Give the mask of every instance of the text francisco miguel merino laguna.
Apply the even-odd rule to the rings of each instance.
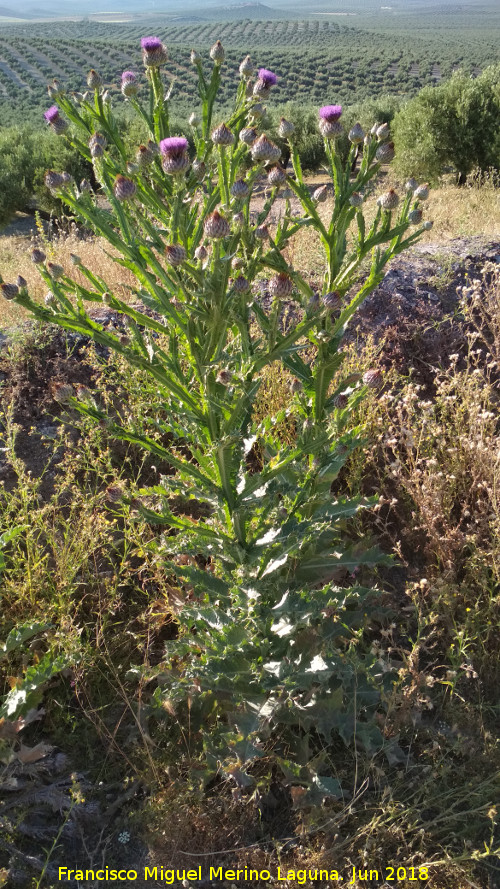
[[[209,874],[203,875],[201,865],[197,868],[190,870],[159,867],[144,867],[143,880],[163,881],[169,885],[176,883],[201,882],[204,877],[216,881],[235,881],[244,880],[248,882],[269,881],[273,879],[277,881],[294,881],[301,884],[311,881],[333,881],[344,882],[346,886],[353,885],[358,880],[379,880],[378,870],[358,869],[352,866],[352,873],[348,872],[349,881],[336,870],[324,869],[282,869],[278,867],[276,873],[272,875],[270,871],[245,868],[232,870],[221,867],[209,867]],[[59,867],[59,881],[75,880],[80,881],[113,881],[130,882],[138,879],[138,871],[131,869],[112,869],[107,867],[96,870],[69,869],[65,867]],[[416,879],[423,878],[419,875]],[[393,872],[396,868],[390,868]]]

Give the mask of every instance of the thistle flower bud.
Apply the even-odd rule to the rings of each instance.
[[[230,233],[230,227],[228,221],[217,211],[215,211],[209,215],[205,221],[204,226],[204,232],[205,236],[211,239],[221,239],[228,236]]]
[[[257,130],[253,127],[246,127],[241,130],[239,136],[240,141],[248,145],[252,145],[256,140],[258,135]]]
[[[382,125],[378,122],[376,122],[372,127],[370,131],[371,136],[375,136],[377,132],[377,129]]]
[[[10,300],[14,299],[19,293],[19,288],[17,284],[11,283],[1,283],[0,287],[2,294],[5,299]]]
[[[62,95],[64,91],[60,82],[56,79],[54,79],[51,84],[49,84],[47,88],[48,94],[50,98],[56,98],[60,95]]]
[[[327,292],[321,299],[323,304],[327,309],[331,311],[335,311],[339,309],[342,305],[342,301],[341,294],[337,291]]]
[[[241,76],[247,78],[253,76],[254,67],[252,63],[249,55],[247,55],[240,64],[239,68],[239,72]]]
[[[254,234],[256,238],[263,241],[269,238],[269,231],[267,225],[261,225],[255,228]]]
[[[230,384],[233,378],[231,372],[226,369],[221,369],[218,374],[216,380],[219,383],[226,385]]]
[[[318,293],[313,293],[308,302],[306,309],[307,315],[313,314],[318,311],[320,305],[320,301]]]
[[[249,187],[247,183],[242,179],[237,179],[233,184],[230,189],[231,195],[235,198],[239,200],[244,199],[248,196],[249,192]]]
[[[143,168],[149,165],[154,160],[155,154],[148,145],[140,145],[137,150],[135,158],[136,158],[136,162],[139,168]]]
[[[399,203],[399,198],[397,194],[394,189],[390,189],[390,190],[382,195],[378,198],[377,203],[382,209],[387,211],[391,211],[397,207]]]
[[[171,175],[179,175],[185,172],[189,168],[188,146],[188,141],[183,137],[170,137],[160,141],[160,150],[162,157],[162,167],[165,172]]]
[[[405,186],[405,190],[408,192],[414,192],[418,186],[418,184],[417,180],[412,177],[406,182]]]
[[[348,396],[344,393],[340,393],[334,398],[333,405],[338,409],[343,409],[347,406],[349,401]]]
[[[181,245],[167,245],[165,248],[165,253],[167,261],[173,266],[176,267],[182,264],[186,259],[187,254],[185,248]]]
[[[44,297],[44,301],[45,305],[49,308],[54,308],[54,309],[58,307],[58,303],[56,298],[52,291],[48,291]]]
[[[414,196],[417,200],[423,201],[427,200],[429,196],[429,187],[427,183],[426,183],[419,186],[415,189]]]
[[[365,146],[369,146],[370,145],[372,141],[372,137],[371,134],[366,134],[363,141]]]
[[[326,201],[328,196],[328,189],[326,185],[324,185],[317,188],[313,193],[313,200],[317,203],[322,203]]]
[[[80,256],[76,254],[72,253],[70,253],[70,260],[72,264],[73,265],[77,267],[83,264]]]
[[[35,247],[31,252],[31,259],[34,264],[41,264],[45,261],[46,257],[45,253],[41,250]]]
[[[349,203],[354,207],[358,208],[358,207],[362,206],[364,200],[363,195],[359,192],[354,192],[349,199]]]
[[[124,348],[131,344],[131,340],[129,336],[125,334],[121,334],[119,337],[120,346],[121,344]]]
[[[104,155],[104,149],[102,145],[98,143],[93,143],[89,146],[90,148],[90,153],[93,160],[98,159]]]
[[[67,121],[60,117],[58,106],[54,105],[44,113],[44,118],[51,127],[54,132],[58,135],[64,133],[68,126]]]
[[[199,261],[204,262],[208,257],[208,251],[204,245],[200,245],[195,251],[195,258]]]
[[[87,84],[90,89],[98,89],[102,84],[102,79],[98,73],[95,69],[91,69],[87,77]]]
[[[210,58],[214,61],[216,65],[221,65],[225,58],[225,51],[220,40],[217,40],[210,50]]]
[[[126,97],[132,97],[137,95],[139,87],[139,85],[137,82],[137,76],[134,72],[130,71],[124,71],[121,76],[121,90],[122,94]]]
[[[382,385],[383,379],[382,373],[380,369],[371,369],[364,373],[362,378],[365,385],[369,388],[377,389]]]
[[[278,133],[281,138],[287,138],[291,136],[295,131],[295,125],[290,121],[282,117],[281,116],[280,121],[278,128]]]
[[[126,172],[131,176],[136,175],[140,170],[140,165],[136,163],[132,162],[128,162],[126,168]]]
[[[241,257],[235,257],[232,261],[231,265],[232,269],[236,270],[240,270],[244,268],[245,266],[245,262],[243,258]]]
[[[239,229],[244,227],[245,221],[245,217],[242,212],[238,212],[232,215],[232,221],[234,228]]]
[[[48,189],[53,192],[59,189],[64,185],[64,181],[62,175],[58,172],[52,170],[48,170],[45,174],[44,179],[45,184]]]
[[[384,123],[377,127],[375,134],[379,142],[383,142],[389,139],[390,135],[390,129],[387,123]]]
[[[409,212],[408,218],[409,222],[413,225],[417,225],[421,222],[423,217],[423,213],[420,208],[416,208]]]
[[[201,56],[196,50],[192,49],[191,51],[190,58],[191,63],[196,66],[200,64],[201,64],[202,60]]]
[[[385,163],[390,163],[394,159],[395,155],[394,142],[385,142],[380,144],[375,153],[375,157],[378,162]]]
[[[95,145],[99,145],[104,149],[107,144],[107,139],[103,134],[99,132],[94,132],[90,138],[88,144],[90,149]]]
[[[359,144],[363,142],[365,137],[365,133],[360,123],[358,121],[351,129],[348,135],[349,141],[353,144]]]
[[[19,289],[22,290],[27,288],[28,284],[26,280],[22,275],[18,275],[16,279],[16,284]]]
[[[194,128],[198,127],[200,124],[200,119],[198,114],[194,112],[190,115],[189,120],[189,124]]]
[[[62,404],[68,403],[69,399],[74,396],[74,392],[72,384],[62,383],[54,383],[52,387],[53,396],[56,401]]]
[[[106,499],[111,503],[117,504],[121,502],[123,498],[124,494],[124,489],[120,485],[116,484],[111,484],[106,489]]]
[[[152,68],[159,67],[164,64],[165,64],[168,58],[167,50],[160,39],[153,36],[141,38],[141,45],[143,52],[143,62],[146,68]]]
[[[86,179],[82,179],[80,183],[79,190],[82,194],[87,192],[91,192],[92,191],[92,187],[90,182]]]
[[[113,302],[113,298],[111,294],[107,291],[104,291],[102,295],[102,300],[103,304],[107,306],[111,306]]]
[[[296,378],[294,378],[288,385],[289,391],[293,394],[295,394],[301,392],[303,388],[303,386],[300,380]]]
[[[102,95],[102,99],[103,103],[108,104],[112,103],[111,102],[111,96],[109,90],[106,90]]]
[[[235,279],[233,283],[233,287],[236,293],[241,294],[245,294],[249,292],[250,288],[250,284],[246,277],[240,275]]]
[[[196,179],[200,182],[202,181],[206,173],[206,166],[204,162],[198,159],[193,160],[192,169],[195,175]]]
[[[424,231],[430,231],[433,227],[434,222],[432,220],[428,220],[424,222],[423,227]]]
[[[212,131],[211,137],[212,141],[215,145],[224,146],[228,146],[234,143],[234,136],[230,129],[226,125],[225,123],[222,123]]]
[[[64,273],[64,269],[61,265],[51,262],[47,262],[47,269],[49,273],[54,280],[61,278]]]
[[[253,95],[265,98],[269,95],[271,88],[276,85],[278,78],[274,73],[262,67],[258,72],[258,78],[253,89]]]
[[[270,168],[268,173],[267,180],[269,185],[273,187],[277,188],[285,184],[287,180],[286,174],[284,170],[281,166],[277,165]]]
[[[70,173],[66,171],[62,171],[60,175],[61,175],[63,183],[63,187],[71,184],[74,182],[73,178]]]
[[[285,273],[280,273],[269,280],[268,288],[269,292],[273,298],[281,299],[289,297],[293,289],[293,282],[289,275]]]
[[[133,198],[136,192],[136,185],[134,181],[121,175],[118,175],[115,180],[113,191],[115,196],[118,201],[122,202]]]
[[[254,119],[260,119],[265,114],[266,110],[265,106],[260,102],[256,102],[252,107],[249,112],[250,116]]]
[[[265,134],[262,134],[252,145],[251,150],[251,154],[254,161],[277,161],[281,156],[281,149],[269,140]]]

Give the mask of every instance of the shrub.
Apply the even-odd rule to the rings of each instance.
[[[449,81],[434,87],[426,87],[396,115],[394,123],[394,138],[398,157],[396,169],[404,175],[415,175],[436,181],[450,164],[456,172],[459,183],[464,184],[468,173],[473,169],[500,168],[500,135],[498,127],[500,112],[500,65],[489,66],[479,77],[474,79],[462,71],[454,73]]]

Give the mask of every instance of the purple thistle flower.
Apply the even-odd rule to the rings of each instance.
[[[342,113],[342,106],[338,105],[328,105],[322,106],[319,110],[319,116],[320,118],[329,122],[333,122],[337,121],[340,117]]]
[[[170,155],[175,155],[179,153],[187,151],[188,147],[188,140],[184,137],[170,137],[160,141],[160,149],[162,154],[167,156]]]
[[[137,76],[134,72],[130,71],[124,71],[121,76],[121,79],[122,83],[125,82],[135,82],[137,78]]]
[[[49,124],[53,124],[59,117],[59,109],[57,105],[52,105],[44,114],[44,118]]]
[[[264,85],[268,87],[276,85],[278,79],[276,74],[265,68],[261,68],[258,72],[258,76],[259,80],[263,82]]]
[[[141,38],[141,46],[144,51],[151,52],[160,49],[162,46],[162,41],[157,37],[151,36]]]

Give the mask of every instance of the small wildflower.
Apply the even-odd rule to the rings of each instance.
[[[254,67],[252,63],[249,55],[247,55],[240,64],[239,68],[239,72],[241,76],[247,78],[253,76]]]
[[[90,89],[98,89],[102,84],[102,79],[98,73],[95,69],[91,69],[87,77],[87,84]]]
[[[292,135],[295,131],[295,125],[283,117],[281,117],[280,122],[278,128],[278,133],[281,138],[287,138]]]
[[[143,62],[146,68],[156,68],[166,63],[168,56],[166,48],[159,38],[152,36],[141,38],[141,45],[143,52]]]
[[[10,300],[14,299],[19,293],[19,288],[17,284],[11,283],[1,283],[0,287],[2,294],[5,299]]]
[[[317,188],[313,193],[313,200],[317,203],[322,203],[326,201],[328,196],[328,189],[326,185],[324,185]]]
[[[228,236],[230,233],[230,227],[228,221],[217,211],[215,211],[209,215],[205,221],[204,226],[204,230],[205,236],[211,239],[221,239]]]
[[[280,273],[271,279],[268,286],[269,292],[274,298],[282,299],[289,297],[293,289],[293,282],[289,275],[285,273]]]
[[[185,248],[181,245],[167,245],[165,248],[165,253],[167,260],[172,266],[176,267],[182,264],[186,259],[186,252]]]
[[[62,134],[67,129],[68,125],[67,121],[60,117],[59,109],[57,105],[52,105],[44,114],[44,118],[56,134]]]
[[[121,76],[121,90],[122,94],[126,97],[132,97],[136,96],[138,92],[139,86],[137,82],[137,76],[134,72],[130,71],[124,71]]]
[[[281,156],[281,151],[264,133],[252,144],[251,151],[253,160],[258,161],[277,161]]]
[[[243,199],[247,197],[249,193],[249,187],[247,183],[242,179],[237,179],[233,184],[230,190],[233,197],[237,199]]]
[[[118,175],[114,184],[113,191],[115,196],[118,201],[122,202],[133,198],[136,192],[136,185],[132,180],[121,175]]]
[[[349,140],[352,144],[359,144],[363,142],[365,137],[365,133],[360,123],[358,122],[352,128],[349,132],[348,136]]]
[[[385,142],[380,144],[375,153],[375,157],[378,162],[385,163],[390,163],[394,159],[395,155],[394,142]]]
[[[228,146],[234,143],[234,136],[230,129],[227,127],[225,123],[222,123],[212,131],[211,137],[212,141],[215,145],[222,146]]]
[[[178,175],[184,173],[189,166],[188,147],[188,140],[184,137],[170,137],[160,141],[160,150],[162,157],[162,167],[165,172],[171,175]]]
[[[383,210],[390,211],[394,209],[398,206],[399,202],[399,198],[397,194],[394,189],[390,189],[387,193],[385,193],[378,198],[377,203]]]
[[[248,145],[252,145],[256,140],[258,135],[257,130],[253,127],[246,127],[241,130],[239,136],[240,141]]]
[[[131,834],[127,831],[123,831],[119,834],[117,839],[119,843],[123,844],[127,844],[130,840]]]
[[[225,56],[225,51],[222,44],[220,40],[217,40],[210,50],[210,58],[214,61],[216,65],[220,65],[224,62]]]

